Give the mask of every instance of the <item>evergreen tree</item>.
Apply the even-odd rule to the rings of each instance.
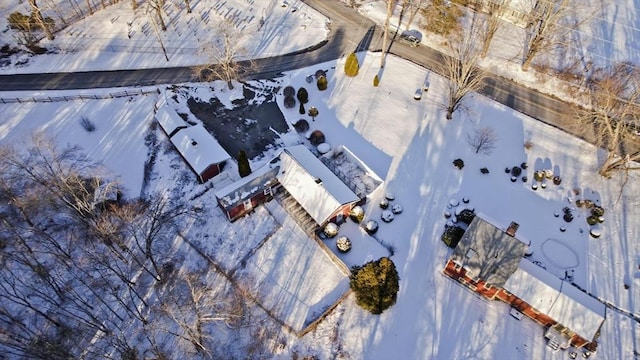
[[[250,165],[246,152],[244,150],[240,150],[238,158],[238,166],[239,174],[241,177],[245,177],[249,175],[252,171]]]
[[[303,87],[302,87],[298,90],[297,94],[297,98],[300,102],[304,104],[308,102],[309,98],[309,96],[307,90]]]
[[[355,53],[350,53],[345,63],[344,68],[345,74],[350,77],[354,77],[358,74],[359,70],[359,65],[357,57]]]
[[[388,257],[383,257],[376,261],[371,261],[362,266],[354,266],[350,278],[350,285],[356,296],[356,300],[358,305],[374,314],[381,314],[382,312],[395,304],[397,299],[397,294],[399,290],[399,276],[393,262]]]

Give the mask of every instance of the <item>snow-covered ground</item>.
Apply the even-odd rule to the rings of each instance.
[[[361,73],[355,78],[344,78],[341,60],[294,71],[277,80],[282,85],[305,86],[311,95],[308,106],[317,106],[319,113],[311,128],[322,130],[333,147],[343,143],[384,180],[384,190],[376,192],[365,208],[366,218],[380,220],[379,200],[390,191],[405,210],[390,223],[379,222],[380,228],[376,236],[394,248],[393,260],[401,277],[398,303],[379,317],[359,309],[352,294],[312,331],[300,338],[282,329],[263,341],[273,344],[273,358],[303,357],[365,359],[413,358],[420,359],[502,358],[557,359],[568,357],[564,352],[554,353],[544,345],[542,328],[526,318],[519,321],[510,316],[507,304],[484,301],[441,274],[450,251],[440,240],[450,200],[470,199],[469,205],[500,223],[519,222],[518,237],[532,241],[533,258],[559,278],[572,269],[575,283],[603,301],[638,316],[640,293],[640,213],[640,187],[635,173],[624,187],[621,173],[608,180],[596,175],[600,153],[590,145],[477,95],[466,104],[471,111],[446,122],[442,111],[444,80],[416,65],[390,56],[379,88],[372,87],[372,79],[378,72],[378,54],[360,53]],[[220,182],[200,186],[157,128],[158,144],[148,140],[158,94],[145,94],[114,99],[65,101],[46,103],[0,104],[0,144],[23,143],[34,130],[56,136],[61,145],[78,145],[92,158],[116,174],[130,198],[151,190],[176,189],[207,211],[186,234],[225,270],[236,269],[243,258],[264,272],[268,263],[283,281],[288,274],[277,252],[253,252],[281,224],[263,208],[231,225],[216,206],[209,186],[220,187]],[[54,40],[88,49],[65,55],[49,55],[31,59],[23,68],[4,68],[4,73],[61,71],[183,65],[199,62],[192,37],[178,40],[177,29],[207,32],[208,25],[201,15],[221,3],[194,3],[194,20],[176,18],[165,40],[177,49],[168,64],[161,52],[145,53],[108,51],[104,37],[127,43],[127,22],[133,20],[135,47],[157,47],[155,34],[144,35],[145,11],[130,19],[129,3],[112,5],[124,9],[120,17],[101,9],[92,18],[70,26]],[[301,5],[296,13],[266,1],[226,0],[226,5],[251,13],[272,6],[273,18],[296,28],[294,32],[275,25],[261,44],[247,43],[245,47],[264,49],[256,57],[297,50],[316,43],[326,36],[324,19]],[[608,310],[596,356],[603,359],[633,359],[640,351],[640,325],[625,314]],[[584,211],[574,204],[581,196],[598,202],[606,211],[600,239],[589,237]],[[605,44],[616,44],[617,59],[637,60],[635,50],[627,53],[617,44],[635,44],[634,6],[630,1],[619,8],[629,20],[627,37],[612,36]],[[476,155],[466,141],[467,135],[482,127],[493,128],[499,141],[490,155]],[[531,190],[533,170],[550,169],[563,178],[561,185]],[[216,83],[211,91],[203,87],[184,90],[198,97],[217,96],[224,105],[242,93],[223,91],[225,85]],[[328,70],[329,88],[322,93],[304,79],[319,69]],[[528,182],[511,182],[504,168],[528,162]],[[429,76],[431,90],[419,101],[413,100],[413,91]],[[62,92],[4,93],[0,97],[61,96]],[[150,183],[145,183],[145,164],[151,151],[157,152]],[[296,109],[283,109],[281,95],[276,99],[290,125],[301,117]],[[303,141],[294,130],[281,136],[281,146]],[[576,219],[566,224],[560,215],[565,207],[572,208]],[[84,131],[79,120],[84,116],[97,126],[95,132]],[[250,354],[245,347],[233,347],[232,357],[242,358]],[[318,283],[293,282],[303,294]],[[377,249],[362,254],[364,261],[385,252]],[[225,179],[237,178],[236,166],[228,166]],[[253,162],[254,169],[272,157],[273,152]],[[457,157],[465,161],[462,171],[451,165]],[[2,4],[3,15],[14,10],[14,5]],[[266,320],[263,327],[279,327],[277,322]],[[293,308],[277,309],[280,314],[293,314]],[[612,24],[614,29],[624,26],[618,17]],[[353,241],[355,255],[364,243]],[[88,28],[90,23],[99,25],[99,32]],[[526,81],[524,74],[508,75]],[[524,142],[531,141],[533,148],[525,149]],[[479,171],[484,166],[491,171],[485,175]],[[181,186],[167,186],[178,179]],[[304,29],[309,16],[313,24]],[[355,230],[345,226],[344,233]]]
[[[574,270],[575,283],[597,297],[638,316],[640,248],[635,236],[640,232],[638,218],[639,189],[636,175],[622,188],[622,178],[603,179],[597,176],[598,152],[592,146],[477,95],[467,103],[470,111],[447,122],[441,108],[444,80],[411,63],[391,57],[379,87],[371,87],[371,80],[377,72],[378,54],[361,53],[362,68],[357,78],[344,78],[341,61],[291,72],[277,80],[281,85],[306,86],[311,97],[308,106],[317,106],[319,113],[311,128],[323,130],[330,145],[344,144],[386,181],[365,208],[366,218],[380,220],[379,202],[387,191],[395,193],[395,202],[406,209],[390,223],[382,223],[376,236],[392,246],[401,281],[398,303],[379,317],[359,309],[351,295],[312,331],[301,338],[281,331],[277,353],[284,359],[293,354],[351,358],[385,359],[400,356],[410,358],[498,358],[502,356],[536,359],[566,358],[565,352],[554,353],[544,345],[542,328],[525,318],[519,322],[510,316],[506,304],[484,301],[442,275],[442,268],[451,251],[440,241],[450,200],[468,197],[469,205],[500,223],[519,222],[518,236],[533,242],[534,258],[555,275],[563,278],[565,268]],[[134,196],[138,191],[146,153],[144,141],[156,96],[135,96],[130,99],[94,100],[40,104],[0,104],[0,113],[9,115],[0,128],[2,144],[17,141],[33,130],[54,131],[61,143],[79,144],[93,157],[118,174]],[[210,190],[197,198],[212,215],[202,217],[187,236],[212,242],[209,253],[217,263],[232,268],[278,226],[263,209],[230,225],[213,202]],[[638,323],[610,309],[599,341],[598,358],[632,358],[637,346]],[[175,171],[183,172],[181,192],[200,194],[207,186],[199,185],[169,146],[158,152],[154,169],[157,187]],[[531,190],[531,181],[512,183],[503,169],[527,162],[529,180],[534,170],[548,168],[563,177],[562,184]],[[607,210],[601,238],[589,237],[583,212],[575,206],[574,189],[580,189],[582,195],[598,201]],[[466,141],[466,135],[481,127],[492,127],[499,139],[491,155],[476,155]],[[308,74],[320,68],[328,70],[329,88],[322,92],[304,80]],[[428,74],[432,85],[421,101],[413,101],[413,85],[418,86]],[[554,216],[566,206],[574,209],[575,218],[570,224]],[[86,133],[78,122],[81,115],[95,121],[96,133]],[[294,130],[282,136],[283,146],[303,141]],[[278,274],[286,276],[278,257],[273,251],[268,256]],[[300,118],[296,109],[281,109],[290,124]],[[126,154],[127,161],[109,162],[117,150]],[[458,157],[466,164],[460,171],[451,164]],[[126,135],[105,137],[114,130]],[[526,151],[524,141],[532,141],[533,147]],[[318,283],[295,283],[298,288]],[[490,174],[481,174],[481,167],[488,167]],[[252,256],[265,257],[263,250]],[[365,245],[354,240],[354,248]],[[221,98],[225,92],[215,92]]]
[[[576,101],[583,74],[589,74],[598,68],[604,68],[619,63],[626,63],[636,67],[640,64],[640,47],[636,41],[640,36],[640,4],[634,0],[619,0],[605,2],[591,1],[575,2],[580,5],[568,10],[567,15],[581,20],[577,28],[569,29],[565,24],[558,27],[558,33],[566,33],[570,41],[564,41],[562,46],[555,46],[542,52],[535,58],[533,63],[550,70],[546,73],[540,73],[534,66],[524,73],[521,69],[523,56],[525,33],[523,28],[508,22],[502,22],[495,35],[486,58],[480,60],[480,65],[491,73],[496,74],[550,94],[554,94],[568,101]],[[394,9],[390,24],[392,29],[402,31],[417,30],[422,33],[421,43],[444,52],[449,52],[446,45],[448,41],[443,37],[420,30],[422,25],[430,20],[418,13],[408,30],[407,26],[408,12],[404,14],[402,23],[398,28],[398,22],[403,2],[399,1]],[[386,18],[387,8],[385,0],[355,0],[358,11],[382,26]],[[556,76],[549,76],[554,70],[570,72],[577,75],[577,81],[567,82]],[[472,11],[462,8],[466,16],[460,21],[468,27],[473,18]],[[519,1],[515,8],[526,8],[528,1]],[[349,5],[351,0],[341,0]]]
[[[131,2],[124,1],[102,8],[98,6],[94,14],[71,24],[56,35],[55,39],[50,41],[45,38],[40,44],[55,50],[55,54],[47,54],[35,57],[23,55],[13,61],[12,66],[0,67],[1,73],[24,73],[61,72],[187,66],[214,62],[212,44],[223,41],[217,35],[221,27],[229,28],[238,59],[268,57],[287,53],[313,46],[325,39],[328,32],[325,22],[326,18],[300,1],[292,2],[292,6],[282,6],[282,1],[264,0],[235,0],[191,1],[192,13],[188,15],[183,1],[166,1],[163,12],[167,31],[154,30],[151,11],[147,4],[142,4],[135,12],[131,8]],[[0,5],[0,28],[6,29],[8,15],[16,10],[28,14],[28,3],[8,2]],[[0,46],[6,43],[15,44],[16,31],[9,30],[0,33]],[[47,4],[43,13],[59,22],[57,15]],[[55,1],[69,17],[73,9],[66,9],[69,3]],[[167,59],[163,53],[162,46],[166,49]],[[84,3],[81,8],[86,12]]]

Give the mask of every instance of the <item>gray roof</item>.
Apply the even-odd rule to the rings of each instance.
[[[495,286],[502,287],[510,276],[515,272],[525,252],[527,245],[516,238],[506,234],[504,230],[496,226],[477,215],[468,227],[465,233],[455,249],[451,259],[466,269],[469,276],[476,279],[480,279]]]

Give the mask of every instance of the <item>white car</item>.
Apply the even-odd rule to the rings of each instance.
[[[415,47],[419,45],[420,41],[416,36],[408,34],[402,34],[400,37],[400,41],[409,45],[413,47]]]
[[[416,90],[414,94],[414,100],[420,100],[422,96],[423,92],[423,90],[424,89],[420,88]]]

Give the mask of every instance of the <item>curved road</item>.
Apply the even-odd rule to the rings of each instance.
[[[381,29],[371,21],[343,3],[336,0],[302,0],[307,4],[331,19],[329,39],[319,46],[292,54],[255,60],[256,69],[249,78],[263,78],[282,72],[312,65],[318,63],[337,59],[351,52],[363,50],[380,51],[382,40]],[[46,90],[81,89],[132,86],[145,86],[197,81],[189,67],[151,69],[32,74],[0,75],[1,90]],[[570,132],[566,114],[571,114],[575,106],[553,97],[528,88],[498,76],[488,75],[480,92],[484,95],[536,119]],[[390,53],[402,57],[436,72],[442,62],[442,54],[426,46],[410,47],[394,40],[390,46]],[[414,92],[408,91],[408,97]]]

